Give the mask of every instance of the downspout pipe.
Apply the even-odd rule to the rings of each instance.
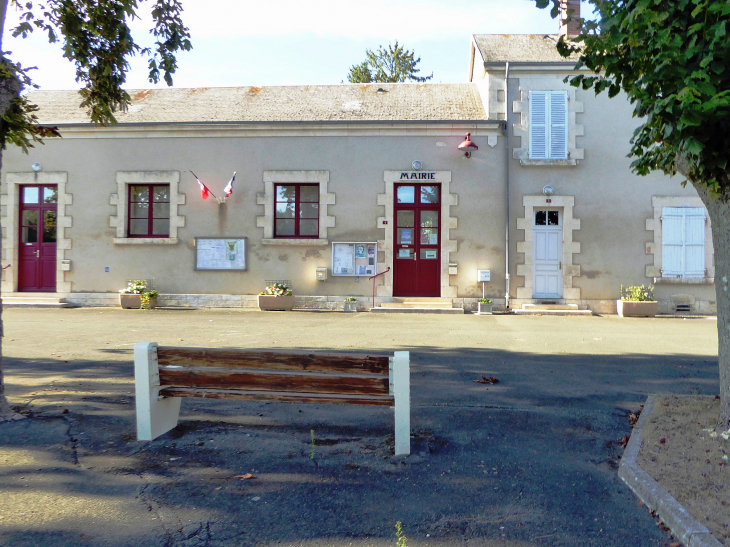
[[[510,148],[509,125],[509,76],[509,62],[505,62],[505,79],[504,77],[505,89],[504,95],[505,101],[505,116],[504,129],[505,151],[505,184],[506,190],[505,211],[506,215],[505,234],[505,310],[509,312],[510,308],[510,242],[509,232],[510,228]]]

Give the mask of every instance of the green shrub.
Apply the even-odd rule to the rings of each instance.
[[[630,286],[625,289],[622,284],[621,289],[621,300],[626,301],[635,301],[639,302],[644,301],[654,301],[654,296],[653,292],[654,288],[651,284],[647,288],[643,285],[639,286]]]

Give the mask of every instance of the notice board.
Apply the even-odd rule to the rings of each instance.
[[[376,269],[376,262],[377,242],[335,242],[332,246],[332,276],[370,276],[375,275]]]
[[[239,238],[233,237],[228,238],[216,237],[195,238],[195,270],[220,271],[229,271],[233,270],[246,271],[246,237]]]

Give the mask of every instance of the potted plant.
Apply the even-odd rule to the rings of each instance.
[[[128,286],[124,289],[120,290],[120,304],[123,309],[153,309],[157,306],[158,291],[154,290],[147,290],[147,280],[128,280]]]
[[[656,317],[658,303],[654,299],[653,291],[654,287],[650,285],[648,287],[642,286],[630,286],[625,289],[621,285],[621,298],[617,302],[617,312],[620,317]]]
[[[344,311],[347,312],[356,312],[358,311],[357,304],[357,299],[354,297],[346,297],[344,303]]]
[[[478,310],[477,315],[483,315],[492,314],[492,307],[493,303],[491,299],[485,298],[480,298],[478,304]]]
[[[286,284],[279,283],[275,283],[266,287],[258,296],[258,306],[261,311],[271,311],[275,310],[282,311],[291,311],[294,306],[295,298],[291,290]]]

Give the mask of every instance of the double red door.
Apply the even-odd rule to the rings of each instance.
[[[436,297],[440,296],[440,185],[428,184],[395,184],[394,259],[394,296],[407,296]]]
[[[56,230],[57,208],[57,187],[53,185],[29,185],[21,187],[20,205],[19,248],[19,266],[18,291],[56,292]]]

